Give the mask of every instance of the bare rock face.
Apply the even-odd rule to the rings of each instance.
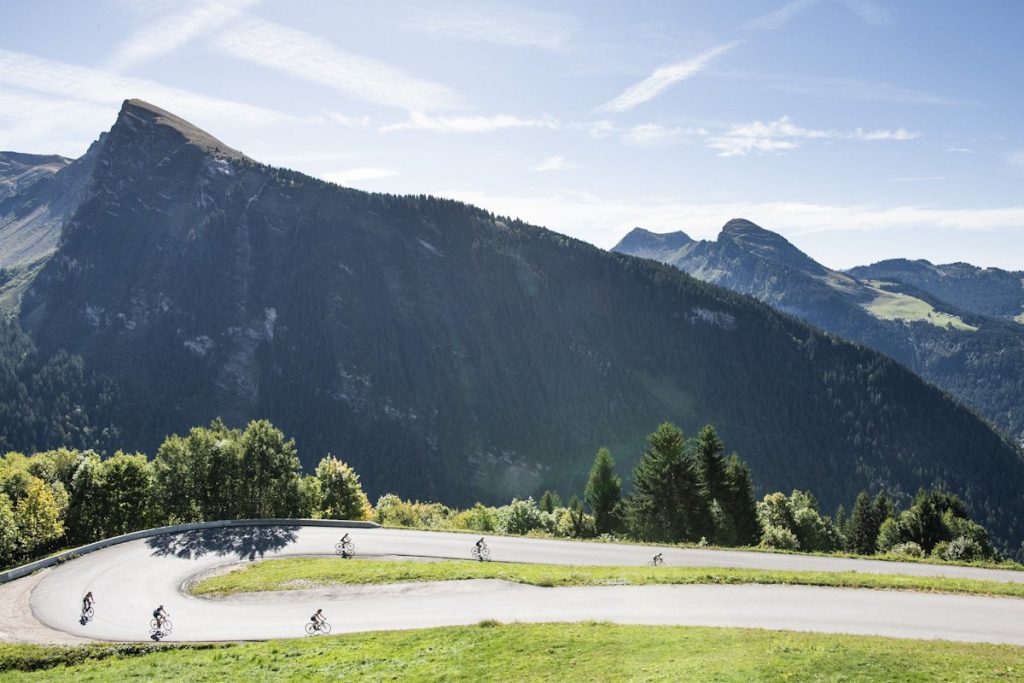
[[[610,446],[624,469],[637,461],[646,435],[667,419],[692,432],[709,422],[751,463],[756,480],[765,488],[813,488],[825,506],[851,500],[859,489],[884,483],[899,493],[940,481],[972,495],[979,516],[1009,539],[1018,534],[1016,518],[1024,519],[1024,468],[1015,450],[976,417],[892,361],[866,349],[836,341],[747,297],[699,282],[667,266],[604,251],[558,234],[448,200],[368,194],[256,163],[182,120],[145,103],[127,101],[113,127],[90,154],[91,173],[63,226],[58,247],[33,280],[21,303],[21,321],[45,352],[62,347],[83,356],[90,369],[116,379],[127,399],[125,446],[152,450],[167,434],[220,417],[233,424],[264,416],[295,437],[308,467],[330,451],[352,463],[373,495],[387,491],[462,504],[535,494],[544,489],[580,490],[597,447]]]

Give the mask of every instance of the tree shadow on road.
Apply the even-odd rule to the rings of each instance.
[[[214,553],[219,556],[235,555],[240,559],[254,560],[263,557],[266,552],[278,550],[296,541],[298,525],[292,526],[251,526],[196,530],[176,534],[162,535],[148,539],[147,544],[153,551],[153,556],[174,556],[184,559],[192,559],[201,557],[209,553]]]

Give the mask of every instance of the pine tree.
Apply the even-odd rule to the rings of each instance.
[[[877,539],[881,524],[877,517],[876,511],[871,499],[866,491],[861,491],[857,497],[847,525],[845,537],[848,551],[859,554],[870,555],[876,552]]]
[[[710,499],[722,499],[725,494],[725,464],[723,456],[724,446],[713,426],[707,424],[701,431],[697,438],[695,453],[701,486]]]
[[[756,545],[760,540],[760,527],[757,520],[757,510],[752,477],[748,465],[739,458],[738,454],[734,453],[725,460],[725,492],[722,504],[724,511],[731,519],[737,545]]]
[[[558,493],[547,489],[540,498],[539,507],[543,512],[553,513],[556,508],[561,507],[561,500]]]
[[[600,448],[596,455],[585,490],[585,500],[589,504],[594,516],[596,533],[600,534],[611,533],[615,524],[616,510],[621,500],[621,480],[614,472],[614,462],[608,448]]]
[[[633,493],[628,508],[630,523],[635,535],[642,539],[675,542],[687,540],[695,541],[711,532],[713,525],[709,501],[702,493],[694,461],[686,452],[685,438],[679,428],[669,423],[664,423],[648,438],[648,446],[634,471]]]

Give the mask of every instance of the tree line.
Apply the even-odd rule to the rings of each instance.
[[[90,450],[58,449],[27,456],[13,451],[0,458],[0,567],[25,562],[63,547],[74,546],[150,527],[207,520],[264,518],[268,517],[366,519],[372,510],[355,471],[330,454],[323,458],[312,475],[302,475],[296,445],[266,420],[250,422],[244,430],[228,428],[220,421],[166,438],[151,461],[144,455],[119,452],[105,459]]]
[[[57,449],[28,456],[12,451],[0,459],[0,567],[25,562],[55,550],[154,526],[222,519],[285,518],[371,519],[389,525],[580,538],[604,536],[656,542],[728,546],[760,546],[773,549],[866,554],[881,553],[962,561],[994,558],[986,529],[970,519],[964,504],[957,496],[940,491],[920,491],[909,508],[898,513],[887,494],[859,494],[848,518],[841,506],[833,517],[823,515],[813,494],[807,491],[768,494],[756,501],[750,468],[735,452],[727,456],[724,444],[710,424],[690,439],[675,425],[663,423],[648,438],[647,446],[632,474],[627,495],[608,448],[598,450],[585,489],[563,505],[560,494],[549,490],[536,503],[532,497],[496,507],[479,504],[461,511],[435,502],[406,501],[393,494],[384,495],[371,507],[354,469],[332,455],[324,456],[312,474],[303,475],[295,443],[266,420],[251,421],[244,429],[232,429],[219,421],[166,438],[151,461],[143,455],[118,452],[106,459],[89,450]]]

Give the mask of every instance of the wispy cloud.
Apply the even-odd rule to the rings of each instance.
[[[875,25],[885,25],[891,23],[893,19],[893,11],[887,6],[873,0],[840,0],[847,8],[867,23]]]
[[[806,9],[818,3],[819,0],[793,0],[776,10],[756,18],[747,24],[747,28],[764,31],[769,31],[778,29],[786,25],[795,17]]]
[[[435,117],[419,111],[411,111],[409,120],[402,122],[381,126],[378,130],[382,133],[388,133],[406,130],[422,130],[440,133],[481,133],[514,128],[535,128],[556,129],[561,125],[553,117],[531,118],[523,118],[511,115],[447,117]]]
[[[707,128],[699,127],[669,126],[656,123],[648,123],[631,126],[622,133],[622,139],[631,144],[644,146],[664,143],[684,137],[698,136],[703,137],[709,134]]]
[[[628,111],[656,97],[669,87],[679,82],[690,78],[702,71],[718,58],[738,45],[741,41],[734,41],[708,49],[687,60],[660,67],[645,79],[629,87],[615,98],[600,106],[599,110],[618,112]]]
[[[977,103],[960,100],[919,90],[902,87],[887,83],[835,77],[802,77],[783,74],[752,71],[718,71],[714,74],[718,77],[753,83],[768,89],[802,94],[821,95],[844,99],[868,101],[888,102],[900,104],[945,106],[972,105]]]
[[[576,18],[565,14],[512,7],[500,4],[451,3],[446,5],[414,8],[404,23],[404,28],[424,33],[447,36],[482,42],[523,47],[534,47],[552,50],[562,48],[577,29]]]
[[[255,4],[259,0],[217,0],[194,6],[184,11],[178,11],[162,16],[130,36],[116,48],[104,64],[105,69],[111,71],[122,71],[170,53],[196,38],[216,30],[239,16],[242,11]]]
[[[536,172],[562,171],[580,168],[579,164],[567,160],[564,156],[557,155],[546,158],[529,170]]]
[[[396,171],[387,168],[369,167],[363,167],[361,168],[354,168],[342,171],[330,172],[321,174],[321,178],[327,181],[343,185],[361,181],[374,180],[391,177],[398,175]]]
[[[294,77],[329,87],[357,99],[382,105],[422,111],[450,108],[459,104],[459,95],[446,86],[413,76],[398,68],[377,60],[344,51],[328,41],[289,27],[260,19],[248,18],[222,31],[211,42],[211,48],[227,55],[286,73]]]
[[[350,128],[365,127],[370,126],[371,120],[369,116],[351,116],[342,114],[338,112],[328,112],[326,115],[327,120],[344,127]]]
[[[885,179],[887,182],[900,183],[927,182],[945,180],[945,176],[905,176],[903,177],[894,177]]]
[[[785,151],[797,148],[803,140],[818,139],[842,139],[868,141],[890,140],[895,141],[905,141],[917,138],[921,134],[901,128],[893,130],[886,129],[870,131],[859,128],[849,131],[841,131],[804,128],[793,123],[787,115],[776,120],[768,122],[757,121],[733,126],[722,134],[709,136],[707,142],[708,147],[718,151],[720,156],[728,157],[745,155],[756,152],[765,153]]]
[[[0,49],[0,84],[45,94],[55,97],[108,106],[111,121],[122,100],[135,97],[147,100],[202,125],[206,121],[230,121],[233,126],[259,126],[295,120],[295,117],[273,110],[166,86],[144,79],[121,76],[102,71],[37,57],[18,52]]]
[[[574,122],[570,123],[568,127],[574,129],[583,131],[590,137],[594,139],[600,139],[605,138],[613,134],[617,129],[614,123],[608,120],[597,120],[595,121],[590,121]]]

